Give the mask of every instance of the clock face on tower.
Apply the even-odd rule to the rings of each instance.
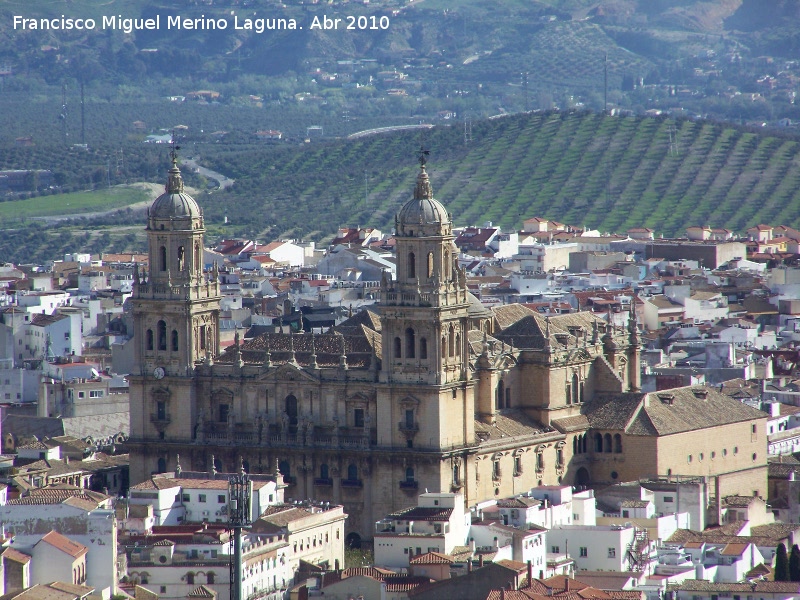
[[[165,371],[163,367],[156,367],[153,372],[153,375],[155,379],[162,379],[165,375]]]

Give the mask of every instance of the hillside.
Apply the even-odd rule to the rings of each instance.
[[[525,217],[540,216],[608,231],[624,231],[631,226],[649,226],[666,235],[679,235],[690,224],[708,224],[740,231],[761,221],[800,226],[800,143],[794,139],[708,122],[608,116],[592,113],[548,112],[493,119],[474,123],[468,144],[461,126],[435,128],[425,133],[404,132],[293,149],[229,151],[213,160],[212,168],[238,179],[232,191],[202,201],[209,224],[220,223],[226,214],[234,231],[251,235],[291,234],[315,238],[330,236],[340,225],[370,224],[391,229],[395,212],[410,195],[416,170],[413,153],[422,141],[431,151],[430,171],[436,197],[447,205],[458,225],[480,224],[488,220],[507,228],[519,227]]]

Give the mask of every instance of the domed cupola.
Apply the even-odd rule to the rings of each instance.
[[[148,225],[150,229],[158,230],[169,229],[194,229],[202,226],[202,212],[194,199],[188,194],[184,192],[184,184],[177,163],[177,153],[171,152],[172,164],[165,187],[165,193],[157,198],[148,211]]]
[[[413,237],[418,237],[450,235],[452,226],[451,219],[445,207],[438,201],[434,199],[430,180],[426,170],[426,160],[424,150],[420,155],[420,171],[418,175],[414,191],[414,197],[403,206],[396,217],[396,230],[398,236]]]

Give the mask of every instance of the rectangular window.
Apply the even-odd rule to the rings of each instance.
[[[211,558],[217,558],[218,556],[218,551],[213,549],[211,551]]]
[[[227,422],[228,420],[229,412],[230,408],[228,404],[220,404],[219,409],[218,422]]]
[[[561,547],[553,545],[555,546],[551,546],[551,553],[557,554],[560,553],[560,548]]]
[[[91,393],[89,394],[90,398],[98,398],[103,397],[104,393],[103,390],[94,390],[89,392]]]
[[[184,493],[182,496],[182,497],[183,502],[189,502],[190,500],[190,496],[188,493]]]
[[[218,495],[218,503],[224,504],[226,502],[226,498],[225,495]]]
[[[359,428],[363,428],[365,423],[364,414],[364,409],[354,409],[354,427]]]
[[[85,392],[83,391],[79,391],[78,394],[79,399],[85,398]]]
[[[616,549],[612,547],[609,547],[608,550],[608,558],[615,558],[616,556]]]
[[[663,501],[666,503],[670,503],[674,502],[674,497],[670,496],[664,496],[664,497]]]
[[[588,548],[586,547],[580,547],[579,549],[579,553],[580,557],[588,557]]]
[[[199,494],[198,497],[198,502],[205,503],[206,501],[206,495],[204,494]]]

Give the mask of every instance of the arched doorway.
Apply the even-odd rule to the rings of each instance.
[[[591,482],[591,478],[588,470],[584,467],[580,467],[577,471],[575,477],[575,485],[580,487],[584,487],[588,486]]]
[[[350,549],[357,549],[361,547],[361,537],[357,532],[352,532],[346,536],[345,543],[345,548]]]

